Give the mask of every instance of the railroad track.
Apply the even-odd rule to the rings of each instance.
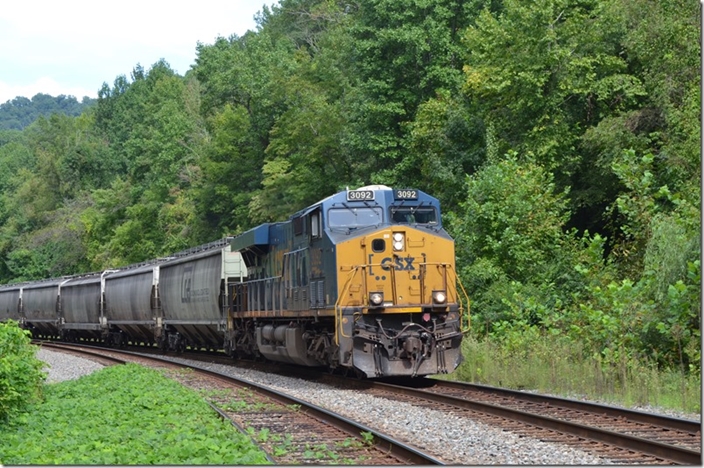
[[[85,345],[63,344],[41,342],[44,347],[89,357],[109,364],[129,362],[136,362],[146,366],[165,369],[167,375],[204,394],[215,411],[251,437],[267,454],[272,464],[346,464],[383,465],[439,465],[443,463],[435,458],[375,430],[312,404],[257,384],[194,366],[129,351],[109,349]]]
[[[699,422],[666,417],[624,409],[491,387],[431,379],[411,379],[419,388],[342,378],[298,367],[293,370],[288,366],[268,363],[265,371],[301,378],[309,377],[317,382],[348,388],[357,388],[372,395],[425,407],[482,422],[542,441],[559,443],[589,452],[612,462],[624,464],[674,464],[701,465],[701,426]],[[212,362],[217,361],[249,368],[258,368],[258,363],[234,361],[224,356],[190,354],[179,357]],[[151,354],[159,351],[147,350]]]
[[[410,385],[395,385],[372,381],[362,381],[324,374],[312,369],[293,368],[284,365],[274,367],[268,362],[266,371],[299,377],[309,376],[317,381],[347,388],[351,386],[367,390],[374,395],[397,401],[404,401],[437,410],[444,410],[451,414],[463,413],[476,420],[484,422],[544,441],[560,443],[587,451],[617,463],[701,465],[701,422],[686,420],[599,404],[473,384],[433,379],[405,379]],[[258,367],[256,363],[245,363],[247,367]],[[208,355],[207,360],[213,362],[214,357]],[[195,354],[192,359],[204,359]],[[223,360],[231,365],[232,361]]]
[[[637,464],[668,464],[701,465],[701,422],[679,419],[597,404],[478,385],[432,379],[419,380],[416,384],[428,385],[423,388],[411,387],[371,381],[359,382],[329,377],[328,382],[336,381],[338,385],[356,386],[376,396],[428,407],[455,415],[460,415],[494,425],[547,442],[558,442],[588,451],[618,463]]]

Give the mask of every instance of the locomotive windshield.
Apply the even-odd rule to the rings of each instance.
[[[437,215],[436,211],[433,207],[405,206],[395,207],[391,206],[391,217],[393,223],[414,224],[430,224],[432,225],[437,224]]]
[[[382,223],[383,216],[381,208],[377,207],[365,207],[353,208],[336,208],[328,210],[328,226],[331,228],[355,228],[378,225]]]

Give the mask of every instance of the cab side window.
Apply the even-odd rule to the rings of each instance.
[[[322,232],[321,213],[319,209],[310,214],[311,236],[314,239],[322,237]]]

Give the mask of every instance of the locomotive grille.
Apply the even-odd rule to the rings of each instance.
[[[310,307],[313,308],[325,307],[324,294],[324,280],[320,280],[318,281],[311,281],[309,285],[309,291]]]

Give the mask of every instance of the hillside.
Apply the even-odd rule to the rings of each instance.
[[[57,113],[75,117],[79,115],[87,108],[95,104],[97,100],[85,97],[80,102],[73,96],[58,95],[56,98],[46,94],[39,93],[30,99],[19,96],[0,105],[0,130],[21,130],[25,128],[33,122],[40,116],[47,117],[54,113]]]

